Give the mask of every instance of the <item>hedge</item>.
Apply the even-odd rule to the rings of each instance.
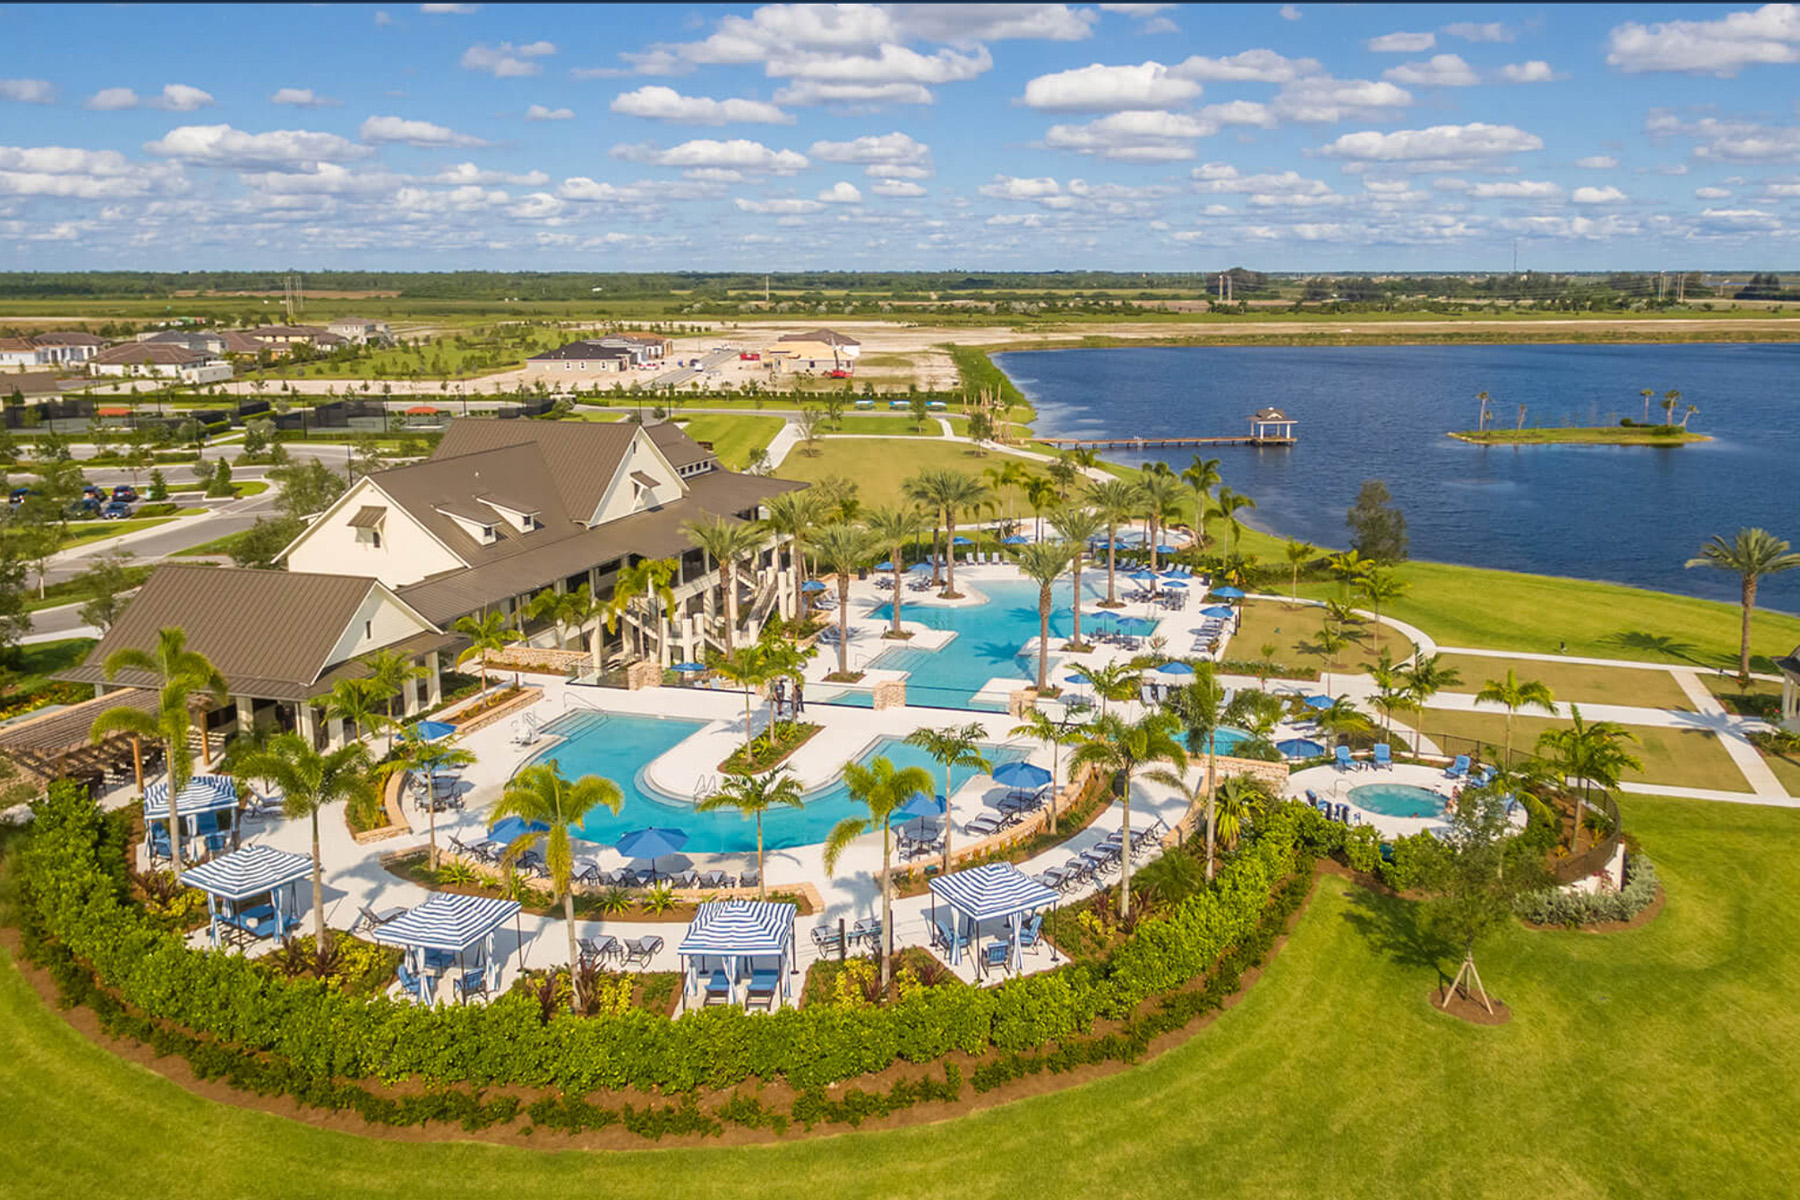
[[[20,875],[28,938],[79,962],[99,987],[146,1020],[236,1052],[272,1058],[299,1077],[451,1085],[544,1087],[571,1093],[633,1089],[679,1093],[778,1078],[803,1091],[884,1070],[895,1062],[928,1063],[953,1051],[1017,1053],[1040,1049],[1088,1030],[1097,1017],[1124,1018],[1149,996],[1171,993],[1206,971],[1262,924],[1277,884],[1315,853],[1317,816],[1299,805],[1282,806],[1261,822],[1255,838],[1220,870],[1215,886],[1144,922],[1108,961],[1015,979],[993,988],[931,988],[884,1007],[785,1009],[765,1015],[722,1006],[668,1018],[642,1011],[591,1017],[561,1014],[545,1022],[536,1001],[511,992],[484,1006],[427,1008],[378,996],[351,996],[317,981],[279,977],[235,954],[189,950],[176,935],[158,931],[127,895],[124,876],[127,836],[123,821],[103,815],[78,789],[57,784],[37,807]]]

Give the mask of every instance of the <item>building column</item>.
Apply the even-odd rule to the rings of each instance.
[[[403,716],[410,717],[420,711],[419,692],[420,679],[408,677],[403,684]]]
[[[442,703],[442,687],[440,653],[434,650],[427,654],[425,661],[428,673],[425,679],[427,706],[433,708]]]
[[[317,748],[318,733],[315,709],[309,702],[302,700],[295,703],[296,724],[299,735],[308,745]]]
[[[341,718],[330,717],[327,724],[327,751],[335,750],[343,746],[346,741],[346,735],[345,724]]]
[[[236,708],[237,734],[242,735],[252,733],[254,729],[254,702],[251,698],[239,695],[234,697]]]

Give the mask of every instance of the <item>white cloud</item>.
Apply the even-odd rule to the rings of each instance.
[[[897,82],[869,84],[802,80],[778,89],[772,98],[776,105],[809,106],[831,104],[859,106],[879,106],[889,104],[931,105],[935,98],[930,89],[920,84]]]
[[[1158,110],[1118,112],[1084,125],[1057,124],[1048,129],[1043,143],[1047,148],[1066,150],[1116,161],[1143,162],[1177,161],[1194,157],[1193,140],[1218,133],[1219,125],[1190,115]]]
[[[1617,188],[1612,186],[1599,187],[1586,186],[1575,189],[1570,198],[1574,203],[1592,205],[1624,202],[1628,197]]]
[[[888,6],[900,34],[953,44],[1020,39],[1031,40],[1075,41],[1090,37],[1097,16],[1092,10],[1073,8],[1063,4],[960,3],[956,4],[903,4]]]
[[[738,98],[717,99],[695,96],[684,96],[671,87],[649,85],[617,96],[610,105],[612,112],[681,124],[710,125],[742,123],[793,124],[796,119],[772,103]]]
[[[1416,53],[1434,48],[1437,40],[1432,32],[1396,32],[1368,39],[1365,44],[1368,51],[1382,53]]]
[[[1443,27],[1442,32],[1449,36],[1476,43],[1508,43],[1514,41],[1514,35],[1508,27],[1500,23],[1484,23],[1458,22]]]
[[[1302,19],[1302,12],[1298,7],[1290,3],[1291,4],[1283,4],[1279,10],[1279,15],[1283,20],[1290,21],[1297,21]]]
[[[1468,194],[1476,198],[1500,198],[1545,199],[1559,197],[1563,194],[1563,188],[1551,181],[1507,180],[1474,184],[1467,189]]]
[[[758,173],[790,174],[808,167],[809,161],[805,155],[793,150],[774,150],[758,142],[746,139],[715,140],[697,139],[666,149],[650,146],[617,146],[611,151],[614,157],[672,167],[695,168],[719,168]]]
[[[517,46],[511,42],[502,42],[499,46],[490,48],[484,44],[477,44],[468,48],[461,57],[460,65],[467,69],[483,71],[500,78],[534,76],[542,72],[542,64],[531,60],[555,54],[557,48],[549,41],[539,41]]]
[[[899,45],[883,44],[874,55],[779,52],[767,62],[766,73],[771,76],[805,80],[870,84],[901,82],[919,84],[940,84],[972,80],[992,68],[992,58],[983,46],[966,53],[945,49],[926,55]]]
[[[390,13],[385,10],[377,10],[374,14],[374,23],[378,28],[390,26],[394,24],[394,20]]]
[[[541,186],[549,182],[549,176],[540,170],[523,173],[511,173],[482,169],[472,162],[463,162],[445,170],[433,177],[433,182],[456,186],[508,184],[526,186]]]
[[[1343,135],[1319,150],[1322,155],[1361,161],[1450,161],[1494,157],[1541,149],[1544,143],[1538,136],[1509,125],[1496,125],[1476,122],[1465,125],[1440,125],[1418,130],[1402,130],[1389,133],[1365,131]]]
[[[1522,63],[1505,65],[1500,68],[1500,78],[1507,83],[1524,84],[1555,81],[1560,78],[1550,65],[1545,60],[1530,60]]]
[[[1756,121],[1708,117],[1687,123],[1667,112],[1653,112],[1646,122],[1646,130],[1653,134],[1677,134],[1693,138],[1700,142],[1692,151],[1695,158],[1714,161],[1739,162],[1780,161],[1800,158],[1800,127],[1764,124]]]
[[[817,141],[809,147],[808,155],[821,161],[865,165],[867,175],[874,177],[919,179],[930,177],[933,171],[928,145],[919,142],[903,132],[896,131],[883,135],[865,135],[848,142]]]
[[[758,214],[790,216],[817,213],[824,210],[825,204],[819,201],[794,198],[780,198],[764,200],[754,200],[742,197],[734,198],[733,204],[739,211]]]
[[[1102,11],[1123,15],[1136,19],[1148,18],[1169,10],[1175,9],[1179,5],[1172,3],[1103,3],[1096,6]]]
[[[829,188],[820,191],[817,197],[820,202],[838,204],[860,204],[863,198],[859,189],[847,181],[839,181]]]
[[[1241,174],[1232,164],[1214,161],[1192,169],[1191,173],[1197,191],[1216,194],[1324,196],[1333,192],[1330,186],[1321,180],[1306,178],[1292,170],[1276,173]]]
[[[118,111],[136,108],[140,103],[140,98],[134,90],[126,87],[115,87],[100,90],[83,102],[85,108],[95,111]]]
[[[1024,178],[1001,175],[996,175],[993,181],[978,188],[980,194],[990,198],[1017,201],[1040,201],[1061,196],[1062,190],[1058,181],[1051,177]]]
[[[1693,194],[1697,198],[1705,200],[1717,200],[1729,198],[1733,194],[1730,189],[1725,188],[1708,186],[1695,189]]]
[[[272,104],[313,109],[342,106],[340,101],[315,93],[311,88],[298,88],[284,87],[278,89],[268,97]]]
[[[872,185],[871,190],[874,194],[887,197],[906,198],[915,198],[927,195],[927,189],[917,183],[899,180],[883,179]]]
[[[1671,71],[1730,78],[1747,65],[1800,62],[1800,7],[1776,2],[1752,11],[1730,13],[1718,20],[1657,22],[1648,26],[1630,21],[1609,31],[1607,63],[1627,72]]]
[[[1603,170],[1618,168],[1620,161],[1617,157],[1610,155],[1596,155],[1581,158],[1577,160],[1575,165],[1582,168]]]
[[[1384,78],[1400,84],[1419,86],[1458,87],[1475,86],[1480,79],[1472,67],[1458,55],[1452,53],[1436,54],[1426,61],[1403,64],[1383,72]]]
[[[458,133],[446,127],[423,121],[406,119],[396,116],[372,116],[362,123],[358,134],[364,142],[375,144],[404,144],[417,147],[468,147],[483,146],[488,144],[480,138]]]
[[[35,79],[0,79],[0,99],[18,102],[47,105],[55,102],[57,95],[56,88],[47,81]]]
[[[214,104],[214,97],[202,89],[184,84],[168,84],[163,87],[160,97],[147,101],[149,107],[176,112],[190,112]]]
[[[1228,102],[1203,106],[1197,113],[1201,119],[1221,126],[1234,125],[1248,125],[1272,129],[1279,121],[1266,104],[1245,100],[1234,100]]]
[[[1374,120],[1391,119],[1387,110],[1409,106],[1413,99],[1410,93],[1390,81],[1342,80],[1326,75],[1299,79],[1282,87],[1271,103],[1272,110],[1284,119],[1300,123],[1334,123],[1345,120]]]
[[[1033,78],[1025,86],[1023,101],[1026,106],[1043,111],[1070,112],[1110,112],[1161,108],[1184,103],[1201,95],[1201,85],[1189,79],[1174,77],[1163,63],[1148,61],[1138,65],[1110,66],[1097,64]]]
[[[180,167],[173,164],[149,164],[133,162],[117,151],[48,146],[23,148],[0,146],[0,195],[61,197],[72,199],[101,199],[138,197],[157,191],[179,190],[184,184]]]
[[[1192,56],[1170,68],[1171,73],[1181,78],[1205,81],[1232,82],[1286,83],[1302,77],[1319,73],[1323,68],[1316,59],[1289,59],[1269,49],[1252,49],[1227,57],[1215,58]]]
[[[534,122],[559,121],[573,119],[575,115],[572,109],[566,107],[552,108],[539,104],[531,104],[525,114],[525,120]]]
[[[477,4],[465,3],[424,3],[419,6],[421,13],[440,15],[471,15],[479,11],[481,6]]]
[[[261,133],[242,132],[228,124],[182,126],[169,131],[163,138],[144,144],[146,152],[197,165],[251,169],[308,170],[323,162],[340,163],[368,157],[372,151],[336,134],[299,130],[278,130]]]

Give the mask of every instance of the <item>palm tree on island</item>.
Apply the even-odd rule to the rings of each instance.
[[[1721,535],[1714,535],[1695,557],[1685,562],[1687,568],[1706,567],[1733,572],[1739,575],[1741,588],[1741,633],[1738,677],[1742,686],[1747,688],[1750,680],[1750,651],[1752,618],[1759,584],[1763,578],[1800,567],[1800,553],[1790,552],[1790,543],[1761,528],[1748,527],[1739,529],[1734,540],[1728,543]]]
[[[764,813],[774,807],[804,808],[804,796],[799,784],[789,768],[785,767],[761,776],[744,773],[728,774],[717,792],[701,799],[695,805],[696,811],[703,812],[731,808],[755,818],[757,843],[756,854],[759,899],[766,899],[763,823]]]
[[[809,539],[818,562],[821,567],[836,577],[838,585],[838,675],[848,677],[849,673],[847,648],[848,636],[848,590],[851,578],[879,548],[874,536],[866,528],[846,522],[836,522],[816,529]]]

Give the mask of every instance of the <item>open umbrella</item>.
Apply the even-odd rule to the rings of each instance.
[[[1169,662],[1156,667],[1157,672],[1164,675],[1187,676],[1194,674],[1194,669],[1188,664],[1181,662]]]
[[[1237,588],[1229,586],[1212,588],[1210,595],[1225,599],[1242,599],[1246,596],[1245,592]]]
[[[1306,707],[1316,710],[1323,710],[1331,708],[1335,702],[1331,696],[1321,694],[1307,697],[1304,703]]]
[[[876,565],[875,570],[885,572],[891,572],[894,568],[894,564],[890,561],[884,561]]]
[[[672,669],[678,672],[685,673],[696,673],[703,672],[708,669],[704,664],[697,662],[682,662],[674,665]]]
[[[1224,605],[1213,605],[1202,609],[1200,614],[1208,618],[1221,619],[1229,619],[1235,616],[1235,612],[1231,607]]]
[[[1091,679],[1087,676],[1083,674],[1073,674],[1065,677],[1064,683],[1077,686],[1083,686],[1091,684]]]
[[[1156,577],[1154,574],[1146,570],[1139,570],[1131,573],[1128,577],[1136,582],[1145,583],[1154,581]]]
[[[1324,753],[1324,748],[1321,743],[1307,739],[1287,739],[1276,744],[1277,749],[1284,757],[1298,759],[1315,757]]]
[[[672,828],[651,827],[633,831],[622,836],[615,846],[626,858],[651,860],[653,876],[656,861],[661,858],[679,853],[688,840],[688,835],[683,830]]]
[[[1175,589],[1184,590],[1188,587],[1187,583],[1179,579],[1172,579],[1164,577],[1163,586],[1168,589]]]
[[[801,584],[801,591],[805,593],[823,593],[826,589],[826,585],[822,581],[814,580],[809,580]]]
[[[947,808],[944,798],[927,792],[916,792],[903,804],[894,810],[895,814],[909,818],[928,818],[942,816]]]
[[[974,544],[972,540],[962,535],[958,535],[952,539],[952,544],[958,546],[966,546]]]
[[[1001,545],[1015,546],[1029,544],[1030,540],[1024,536],[1015,534],[1002,539]]]
[[[1018,790],[1033,790],[1052,781],[1052,774],[1047,770],[1024,760],[1006,762],[991,773],[996,783]]]
[[[922,561],[913,565],[908,571],[915,573],[924,572],[931,572],[933,568],[931,563]]]
[[[423,741],[435,741],[456,733],[456,726],[446,722],[422,720],[407,729],[406,736]]]
[[[518,817],[507,817],[492,825],[489,830],[489,837],[493,840],[508,845],[526,835],[547,833],[550,827],[547,823],[539,821],[527,821]]]

